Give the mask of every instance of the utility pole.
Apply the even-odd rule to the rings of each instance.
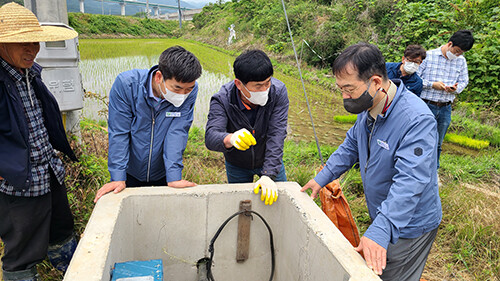
[[[66,0],[24,0],[24,6],[33,12],[37,17],[40,22],[57,22],[61,23],[68,24],[67,5]]]
[[[149,0],[146,0],[146,18],[149,18]]]
[[[180,0],[178,0],[178,4],[179,20],[179,28],[182,29],[182,15],[180,3]]]

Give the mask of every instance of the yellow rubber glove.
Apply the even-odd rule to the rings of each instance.
[[[265,202],[266,205],[272,205],[277,200],[278,196],[277,186],[276,184],[270,177],[266,176],[263,176],[255,183],[254,188],[254,193],[258,195],[260,189],[262,190],[261,195],[261,200]]]
[[[253,136],[247,129],[243,128],[233,133],[233,134],[230,139],[231,144],[236,148],[243,151],[248,149],[251,146],[256,144],[256,140]]]

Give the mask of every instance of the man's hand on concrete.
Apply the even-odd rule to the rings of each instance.
[[[168,182],[167,186],[175,188],[179,188],[192,187],[197,185],[196,183],[185,180],[178,180],[180,181],[176,181]]]
[[[248,149],[251,146],[256,144],[256,141],[254,137],[247,129],[243,128],[231,134],[229,141],[230,141],[231,145],[238,149],[243,151]]]
[[[126,186],[125,181],[113,181],[111,182],[106,184],[98,190],[95,197],[94,202],[95,203],[104,195],[112,191],[116,194],[117,193],[121,192]]]
[[[258,194],[260,188],[261,192],[261,200],[265,202],[265,205],[272,205],[277,200],[278,196],[277,186],[275,182],[269,177],[264,175],[255,183],[254,188],[254,194]]]
[[[314,199],[316,198],[318,193],[321,189],[322,187],[313,179],[311,179],[301,190],[301,192],[305,192],[306,190],[311,189],[312,191],[311,198]]]
[[[382,275],[382,271],[385,269],[387,260],[386,253],[387,255],[387,250],[372,240],[364,236],[360,240],[359,246],[354,249],[358,252],[363,253],[366,262],[368,267],[373,270],[376,275]]]
[[[435,82],[432,83],[432,88],[436,89],[437,90],[444,90],[442,91],[446,90],[446,86],[443,82],[439,81]]]

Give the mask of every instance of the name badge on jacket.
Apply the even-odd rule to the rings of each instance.
[[[379,139],[377,139],[377,144],[381,147],[387,150],[389,150],[389,146],[386,142]]]
[[[164,115],[168,118],[169,117],[181,117],[181,112],[166,112],[166,115]]]

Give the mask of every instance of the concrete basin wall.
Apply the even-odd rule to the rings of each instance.
[[[227,218],[239,210],[239,201],[252,200],[252,209],[263,216],[273,231],[276,258],[275,281],[304,280],[318,281],[325,280],[380,280],[366,265],[364,261],[326,216],[306,194],[300,192],[300,186],[293,182],[278,183],[280,199],[271,206],[266,206],[252,190],[253,184],[201,185],[193,188],[181,189],[158,187],[129,188],[118,194],[109,194],[100,199],[95,208],[64,279],[74,281],[110,280],[111,267],[117,262],[137,260],[162,259],[164,267],[164,280],[197,280],[196,261],[208,255],[208,246],[216,231]],[[255,214],[251,223],[249,259],[242,263],[236,263],[237,227],[238,217],[228,223],[215,243],[213,274],[216,281],[253,280],[259,281],[270,279],[271,259],[268,230]]]

